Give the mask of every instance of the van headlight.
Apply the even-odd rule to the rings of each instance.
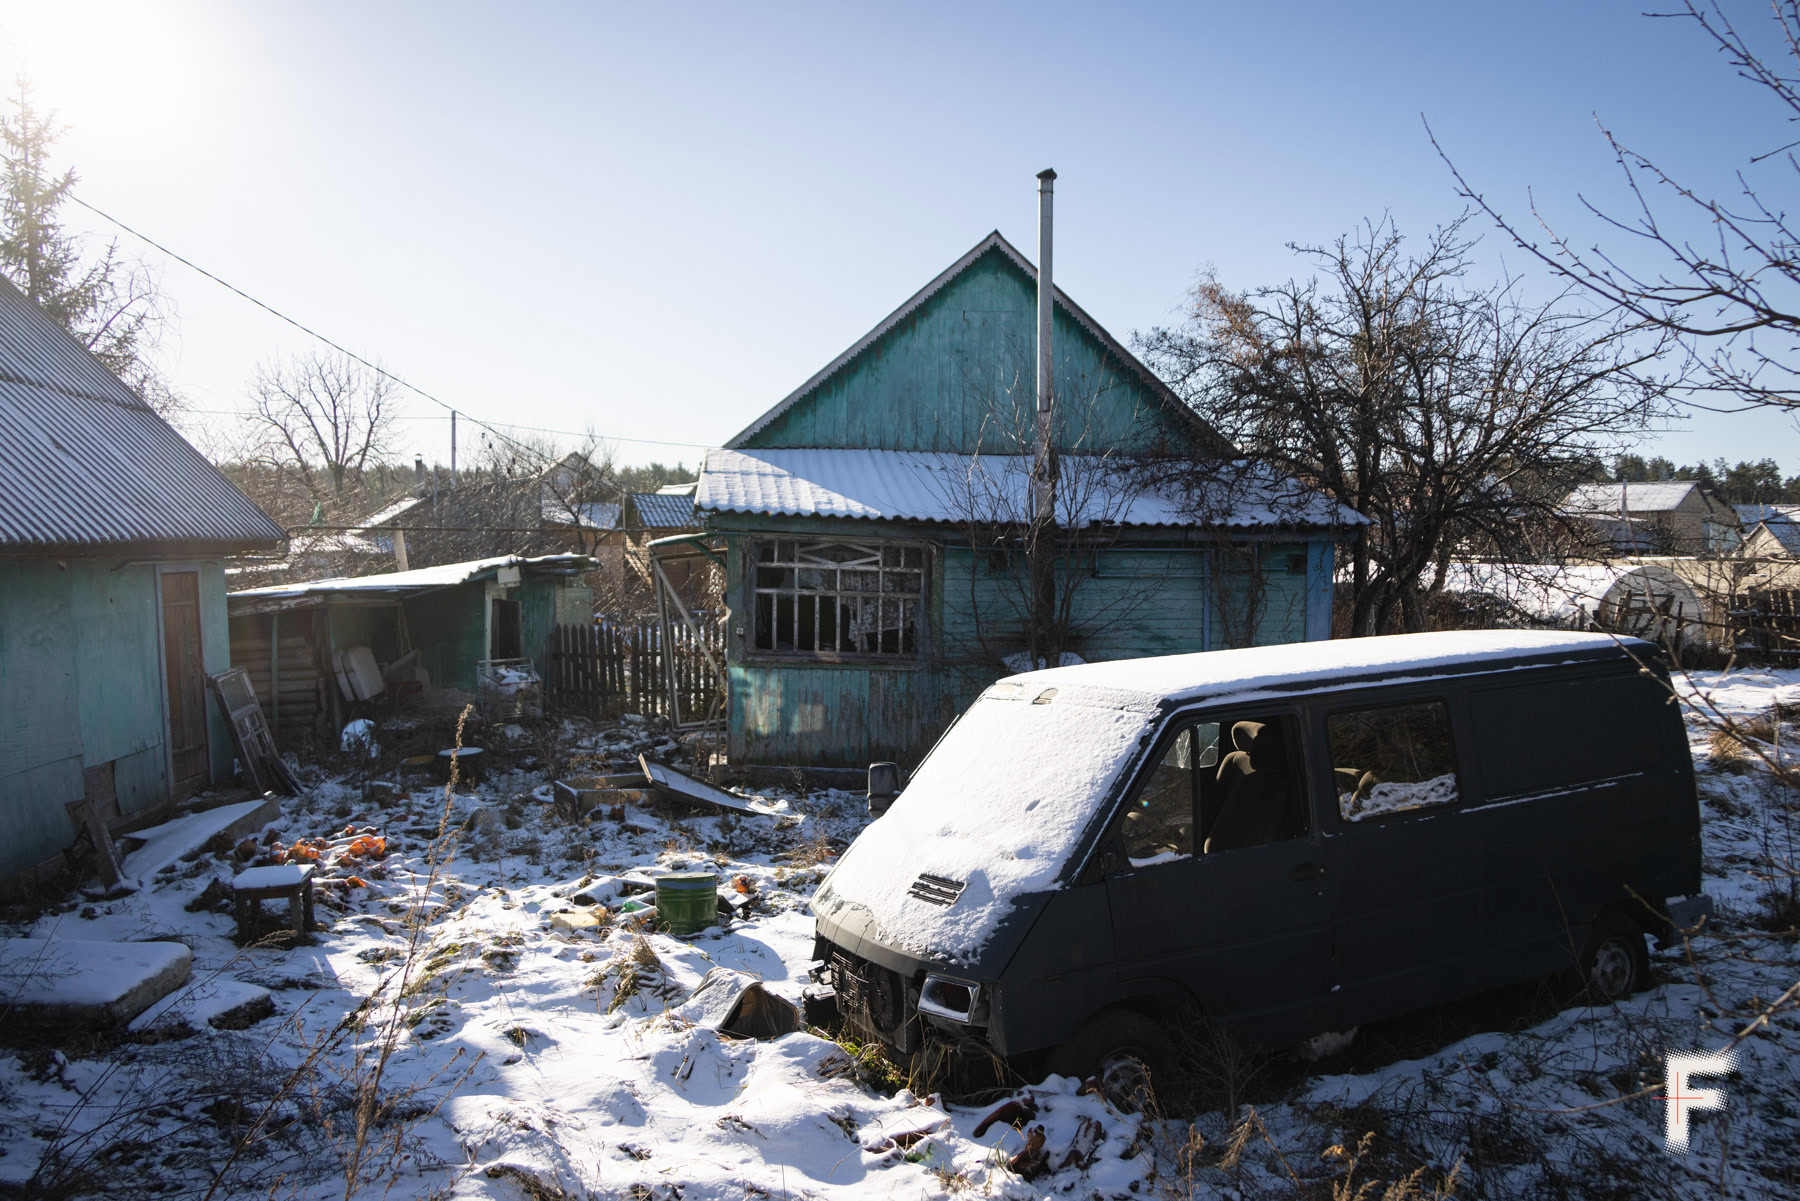
[[[926,975],[917,1003],[920,1012],[963,1024],[985,1021],[988,1013],[988,1003],[982,986],[937,975]]]

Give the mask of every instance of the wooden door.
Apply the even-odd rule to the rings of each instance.
[[[164,658],[170,753],[170,799],[181,800],[207,783],[210,775],[205,688],[201,638],[198,572],[174,571],[161,574]]]

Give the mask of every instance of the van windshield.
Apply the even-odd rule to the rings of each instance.
[[[837,899],[867,906],[889,937],[904,946],[930,942],[938,953],[977,948],[1009,908],[1012,897],[1052,888],[1081,835],[1153,728],[1155,704],[1128,694],[1065,687],[1053,696],[1004,684],[988,690],[939,743],[889,811],[857,839],[832,874],[829,890]],[[923,872],[963,886],[956,902],[945,909],[907,895]]]

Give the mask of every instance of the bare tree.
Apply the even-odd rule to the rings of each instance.
[[[1471,247],[1460,220],[1436,231],[1415,255],[1390,221],[1370,222],[1328,247],[1293,247],[1316,264],[1322,276],[1246,293],[1232,292],[1211,276],[1195,285],[1189,321],[1177,329],[1157,329],[1138,341],[1147,361],[1250,458],[1326,492],[1369,521],[1350,549],[1349,598],[1355,635],[1423,627],[1425,598],[1441,586],[1452,555],[1479,542],[1519,550],[1519,534],[1535,518],[1555,522],[1554,504],[1572,480],[1586,477],[1595,456],[1667,410],[1667,387],[1640,372],[1662,349],[1614,323],[1563,310],[1560,298],[1538,307],[1521,302],[1510,282],[1477,289],[1462,284]]]
[[[1131,535],[1125,520],[1136,503],[1166,479],[1144,473],[1143,463],[1162,443],[1147,426],[1126,439],[1136,449],[1121,449],[1117,430],[1104,433],[1102,413],[1113,408],[1121,381],[1110,377],[1064,379],[1056,397],[1056,451],[1048,505],[1037,505],[1033,477],[1037,416],[1030,343],[1015,339],[1002,356],[1002,370],[971,369],[964,384],[986,402],[973,456],[946,455],[932,475],[932,487],[958,525],[970,556],[968,575],[944,601],[960,618],[942,651],[957,665],[983,672],[1001,666],[1057,665],[1067,654],[1085,658],[1149,606],[1163,601],[1167,574],[1180,569],[1174,558],[1112,553],[1130,549]]]
[[[1772,146],[1733,171],[1736,196],[1722,196],[1678,178],[1602,125],[1601,132],[1620,167],[1631,198],[1629,212],[1619,216],[1580,196],[1580,204],[1619,239],[1614,246],[1579,246],[1531,204],[1540,233],[1525,232],[1470,186],[1439,145],[1461,191],[1524,249],[1576,287],[1647,326],[1678,338],[1687,353],[1691,394],[1728,409],[1760,405],[1800,407],[1800,235],[1787,209],[1800,172],[1794,141]],[[1691,21],[1740,77],[1758,86],[1768,116],[1787,126],[1800,119],[1800,0],[1775,0],[1768,7],[1774,29],[1765,52],[1735,25],[1719,3],[1687,0],[1675,11],[1647,15]],[[1771,142],[1788,138],[1772,132]]]
[[[314,502],[344,497],[348,486],[360,479],[367,464],[387,454],[397,415],[395,400],[396,386],[390,377],[343,355],[328,355],[317,351],[261,364],[251,384],[253,410],[248,420],[260,435],[264,459],[296,468]]]
[[[12,113],[0,118],[0,144],[5,162],[0,168],[0,270],[36,305],[162,414],[179,410],[184,405],[149,359],[166,316],[166,303],[156,274],[141,262],[120,253],[116,240],[108,242],[93,255],[63,226],[58,213],[80,179],[73,169],[54,170],[51,151],[63,132],[54,112],[37,108],[30,80],[20,77],[11,101]]]

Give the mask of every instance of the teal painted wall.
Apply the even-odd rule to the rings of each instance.
[[[121,816],[130,817],[156,808],[168,799],[157,567],[124,564],[112,559],[69,558],[62,560],[0,559],[0,878],[24,869],[63,851],[75,837],[63,805],[84,795],[83,769],[112,762]],[[203,668],[211,673],[228,666],[228,632],[222,564],[211,561],[169,567],[200,572]],[[230,770],[230,735],[215,707],[209,703],[211,759],[215,780]]]
[[[161,659],[155,567],[139,564],[114,571],[109,563],[102,569],[71,573],[70,621],[81,634],[75,649],[80,732],[84,743],[84,767],[116,760],[114,785],[122,815],[153,808],[167,797],[167,774],[163,722],[165,693]],[[222,729],[209,730],[215,777],[229,770],[229,732]],[[212,611],[202,576],[202,637],[204,658],[210,629],[207,620]],[[226,761],[222,769],[216,761],[221,739],[226,743]]]
[[[513,590],[512,597],[520,602],[521,644],[523,654],[532,659],[539,676],[549,675],[548,656],[553,629],[556,621],[557,599],[563,583],[559,579],[527,577]],[[591,598],[588,607],[591,613]]]
[[[735,762],[857,767],[882,758],[915,765],[954,716],[1006,670],[996,658],[1020,648],[1013,635],[1025,597],[1020,583],[965,547],[939,543],[933,557],[929,653],[917,666],[787,663],[754,656],[735,616],[730,643],[730,752]],[[1090,561],[1073,590],[1074,650],[1089,661],[1188,653],[1248,643],[1268,644],[1305,638],[1316,558],[1305,542],[1246,545],[1219,557],[1215,588],[1215,552],[1202,547],[1171,545],[1111,548]],[[752,611],[744,555],[752,534],[738,532],[727,538],[731,609],[738,616]],[[853,539],[880,538],[885,530],[917,539],[919,531],[871,525],[839,526],[840,536]]]
[[[71,575],[105,569],[76,562],[72,571],[60,571],[54,563],[35,561],[0,561],[0,877],[22,870],[64,849],[74,836],[62,805],[83,795],[83,750],[77,670],[78,629],[71,619]]]
[[[745,444],[751,448],[840,447],[971,453],[1028,453],[1034,400],[1035,284],[1001,251],[992,248],[910,317]],[[1069,313],[1058,306],[1053,335],[1057,397],[1057,446],[1063,451],[1148,449],[1162,441],[1184,446],[1189,435],[1133,369],[1117,359]]]
[[[487,657],[484,583],[474,582],[407,600],[404,604],[412,646],[421,651],[421,665],[429,672],[433,687],[458,689],[472,693],[475,689],[475,663]]]
[[[1219,555],[1216,564],[1218,579],[1206,650],[1294,642],[1308,639],[1309,611],[1314,608],[1313,593],[1317,586],[1317,557],[1304,542],[1247,545]],[[1329,589],[1329,574],[1323,580]]]

